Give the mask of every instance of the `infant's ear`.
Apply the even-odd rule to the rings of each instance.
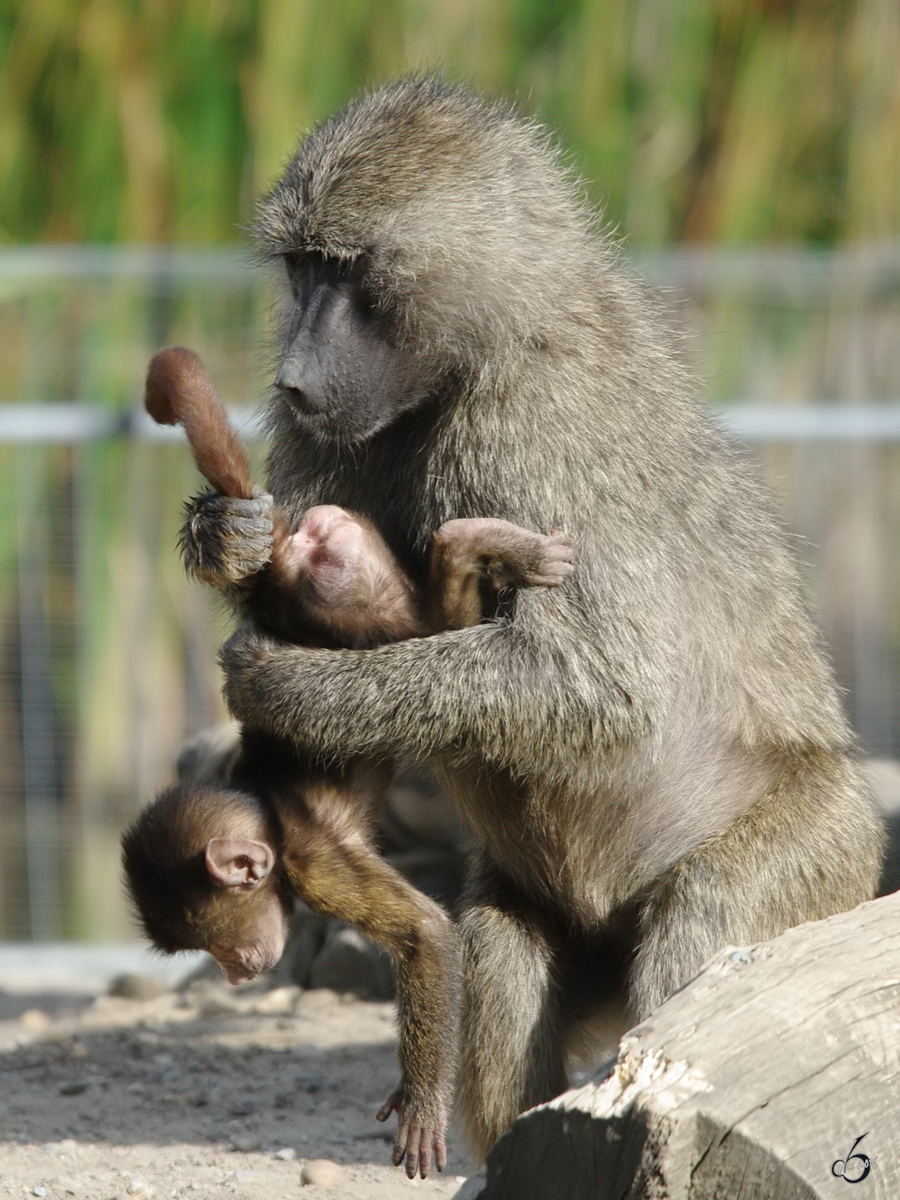
[[[211,838],[207,843],[205,857],[207,869],[213,880],[219,885],[225,887],[247,889],[255,887],[272,872],[275,862],[275,852],[267,843],[246,839]]]

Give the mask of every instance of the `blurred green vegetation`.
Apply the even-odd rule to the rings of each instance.
[[[762,254],[759,242],[883,242],[900,234],[900,0],[342,0],[0,0],[0,407],[11,402],[75,401],[126,411],[137,404],[148,357],[163,343],[177,341],[200,348],[224,399],[235,404],[261,395],[273,372],[265,354],[266,281],[232,253],[143,254],[134,248],[58,247],[59,242],[232,245],[302,132],[361,90],[408,70],[435,69],[521,103],[553,127],[612,224],[636,243],[651,247],[679,240],[745,244],[753,249],[724,255],[711,283],[672,294],[671,321],[684,333],[713,399],[793,403],[890,398],[899,376],[897,261],[877,246],[845,253]],[[184,448],[116,437],[71,445],[0,445],[0,937],[127,936],[131,928],[119,892],[117,838],[124,821],[165,782],[181,738],[222,715],[214,652],[228,625],[204,588],[188,586],[175,551],[182,498],[200,485]],[[765,459],[790,525],[822,549],[807,574],[864,742],[882,755],[900,747],[900,557],[887,551],[900,519],[900,471],[897,447],[774,447]],[[655,281],[671,287],[681,275],[661,254]],[[652,249],[637,262],[654,276]],[[18,253],[22,241],[48,245]]]
[[[556,128],[613,224],[639,242],[882,239],[900,231],[900,4],[895,0],[346,0],[338,5],[307,0],[0,0],[0,240],[228,243],[250,214],[254,197],[272,180],[299,134],[358,91],[409,69],[438,68],[492,92],[519,97]]]

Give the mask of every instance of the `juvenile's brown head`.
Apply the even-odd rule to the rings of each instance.
[[[167,954],[186,949],[207,949],[221,963],[231,983],[250,978],[275,964],[283,951],[289,902],[279,873],[277,848],[281,839],[270,815],[255,797],[244,793],[191,785],[169,788],[144,809],[122,838],[123,863],[127,889],[143,928],[154,946]]]

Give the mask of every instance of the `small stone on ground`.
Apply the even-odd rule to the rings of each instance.
[[[344,1173],[336,1163],[326,1159],[319,1159],[306,1163],[301,1170],[301,1183],[305,1185],[314,1185],[332,1187],[342,1186],[344,1179]]]

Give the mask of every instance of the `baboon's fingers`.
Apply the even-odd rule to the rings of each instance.
[[[380,1122],[385,1122],[395,1110],[398,1114],[398,1126],[397,1135],[391,1156],[393,1165],[398,1167],[403,1161],[409,1148],[410,1138],[410,1126],[404,1115],[404,1090],[401,1083],[391,1094],[376,1114],[376,1119]]]
[[[568,536],[563,532],[558,530],[553,530],[544,540],[544,552],[548,554],[553,554],[571,560],[574,555]]]
[[[540,564],[533,573],[530,573],[529,578],[547,585],[547,581],[560,582],[572,576],[575,570],[574,564],[566,558],[548,560]]]
[[[422,1179],[426,1179],[430,1171],[432,1159],[434,1132],[430,1129],[426,1129],[422,1131],[418,1159],[418,1167],[419,1173]],[[413,1177],[415,1174],[415,1170],[413,1170]]]
[[[443,1131],[437,1131],[434,1135],[433,1139],[435,1158],[435,1163],[439,1172],[443,1172],[447,1162],[447,1157],[446,1140]]]
[[[554,547],[546,553],[534,568],[524,573],[524,581],[529,586],[557,587],[573,576],[575,569],[568,547]]]
[[[430,1163],[430,1145],[427,1138],[423,1138],[423,1129],[417,1125],[413,1125],[410,1129],[406,1149],[406,1158],[405,1171],[408,1179],[414,1179],[417,1173],[421,1172],[423,1179],[427,1174]]]
[[[391,1161],[394,1166],[398,1166],[403,1162],[404,1158],[410,1150],[411,1132],[409,1125],[401,1118],[398,1124],[398,1129],[397,1138],[392,1152]]]
[[[536,574],[529,573],[526,577],[526,584],[531,587],[543,587],[547,588],[558,587],[574,574],[574,568],[569,567],[565,568],[561,566],[558,570],[554,568],[545,568],[543,573]]]
[[[395,1110],[400,1114],[404,1094],[402,1082],[389,1096],[376,1114],[376,1119],[380,1122],[385,1122]]]
[[[525,572],[525,582],[530,586],[554,587],[560,585],[574,573],[573,550],[564,532],[553,528],[546,537],[542,538],[536,564],[532,569]]]

